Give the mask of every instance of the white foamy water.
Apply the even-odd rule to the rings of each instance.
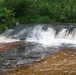
[[[13,39],[6,36],[0,36],[0,43],[7,43],[20,41],[19,39]]]
[[[59,32],[56,36],[56,30],[54,28],[50,27],[46,30],[44,30],[43,31],[42,26],[36,26],[30,34],[26,40],[26,41],[31,42],[35,42],[43,44],[45,46],[59,46],[63,43],[67,44],[71,44],[76,45],[76,29],[74,29],[70,34],[68,30],[69,29],[64,28],[60,31]]]
[[[61,27],[63,28],[59,27],[62,29],[57,29],[60,31],[57,32],[55,28],[56,27],[53,27],[49,26],[48,28],[48,25],[46,29],[45,29],[42,27],[46,25],[37,25],[35,26],[26,28],[26,27],[22,29],[21,30],[21,26],[20,29],[17,28],[17,33],[15,33],[16,31],[15,32],[16,28],[15,30],[14,29],[10,29],[4,32],[0,37],[0,42],[3,43],[1,42],[5,43],[12,42],[20,41],[20,39],[18,38],[22,37],[20,38],[25,38],[25,43],[26,41],[29,42],[33,42],[42,44],[44,46],[59,46],[63,43],[67,44],[71,44],[76,45],[76,28],[74,28],[71,32],[69,26],[67,27]],[[9,35],[12,33],[10,32],[13,32],[14,30],[14,32],[12,36],[12,38],[6,36]]]

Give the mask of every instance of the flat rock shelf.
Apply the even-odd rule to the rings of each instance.
[[[14,71],[3,73],[0,74],[1,75],[76,75],[76,54],[72,51],[74,50],[62,50],[64,51],[60,51],[54,54],[53,55],[46,58],[40,61],[31,63],[30,64],[21,66],[19,69],[17,69]]]
[[[20,42],[22,41],[18,42],[8,43],[1,43],[0,46],[0,51],[5,51],[15,49],[17,49],[19,46],[24,44],[24,42]]]
[[[62,24],[58,25],[50,24],[21,24],[12,29],[8,29],[0,35],[0,42],[4,42],[2,43],[0,43],[0,75],[76,75],[76,26],[72,24],[66,25]]]

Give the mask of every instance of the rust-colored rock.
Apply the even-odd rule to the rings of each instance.
[[[19,41],[21,42],[16,42],[8,43],[0,44],[0,51],[10,50],[15,48],[19,46],[24,44],[24,42]]]
[[[21,67],[21,68],[13,72],[9,72],[5,74],[8,75],[76,75],[76,54],[75,54],[71,51],[69,51],[65,50],[67,51],[62,51],[57,53],[51,57],[49,57],[39,62],[35,63],[33,63],[25,67]]]

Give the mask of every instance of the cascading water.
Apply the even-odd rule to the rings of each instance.
[[[6,51],[4,52],[5,51],[0,51],[0,70],[3,71],[11,69],[15,69],[16,67],[17,66],[21,64],[29,63],[35,61],[37,61],[44,58],[50,54],[51,54],[57,51],[58,49],[59,51],[59,48],[64,46],[71,47],[76,47],[76,26],[68,25],[70,26],[65,25],[67,26],[62,25],[58,25],[42,24],[27,24],[29,25],[25,24],[27,25],[21,25],[17,26],[13,29],[9,29],[4,32],[0,35],[0,43],[6,43],[10,42],[10,43],[14,42],[21,41],[21,40],[25,42],[30,42],[27,46],[26,44],[15,50]]]
[[[47,24],[42,25],[44,24],[40,25],[41,24],[37,25],[30,25],[32,26],[28,25],[24,25],[26,26],[22,25],[22,28],[21,26],[17,26],[15,29],[11,29],[7,30],[2,34],[1,35],[0,39],[2,40],[1,43],[3,40],[2,39],[6,40],[4,39],[8,39],[9,42],[9,39],[11,43],[12,41],[13,38],[13,41],[20,41],[20,39],[22,39],[28,42],[32,42],[41,43],[41,44],[49,46],[54,45],[60,45],[61,43],[70,44],[76,44],[76,40],[75,42],[76,38],[76,30],[75,26],[55,26],[55,28],[52,24],[52,26]],[[5,37],[8,36],[10,37]]]
[[[54,46],[52,45],[57,46],[63,44],[61,43],[70,44],[76,44],[76,40],[75,42],[76,38],[76,32],[75,34],[76,30],[75,27],[70,33],[71,28],[69,29],[67,28],[69,27],[67,27],[60,29],[59,30],[57,34],[55,33],[57,32],[56,29],[55,29],[51,27],[49,27],[45,30],[44,31],[42,27],[44,26],[36,26],[27,38],[26,41],[33,42],[35,42],[40,43],[44,45],[51,46],[51,45]]]

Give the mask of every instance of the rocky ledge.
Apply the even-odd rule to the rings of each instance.
[[[9,72],[5,74],[8,75],[76,75],[76,54],[75,54],[71,51],[69,51],[65,50],[67,51],[62,51],[57,53],[51,57],[49,57],[39,62],[33,63],[29,65],[28,64],[25,68],[24,66],[17,70],[13,72]]]
[[[0,43],[0,51],[4,51],[8,50],[15,49],[20,46],[26,43],[23,42],[21,41],[17,42],[7,43]]]
[[[19,68],[13,71],[8,72],[4,73],[0,73],[0,75],[76,75],[76,54],[75,50],[71,49],[66,50],[68,49],[64,50],[62,50],[54,54],[53,55],[53,56],[48,57],[40,61],[31,63],[26,65],[25,64],[23,65]],[[17,49],[25,44],[24,42],[20,41],[21,42],[17,42],[2,44],[0,46],[0,51],[9,50],[14,49],[12,50]]]

